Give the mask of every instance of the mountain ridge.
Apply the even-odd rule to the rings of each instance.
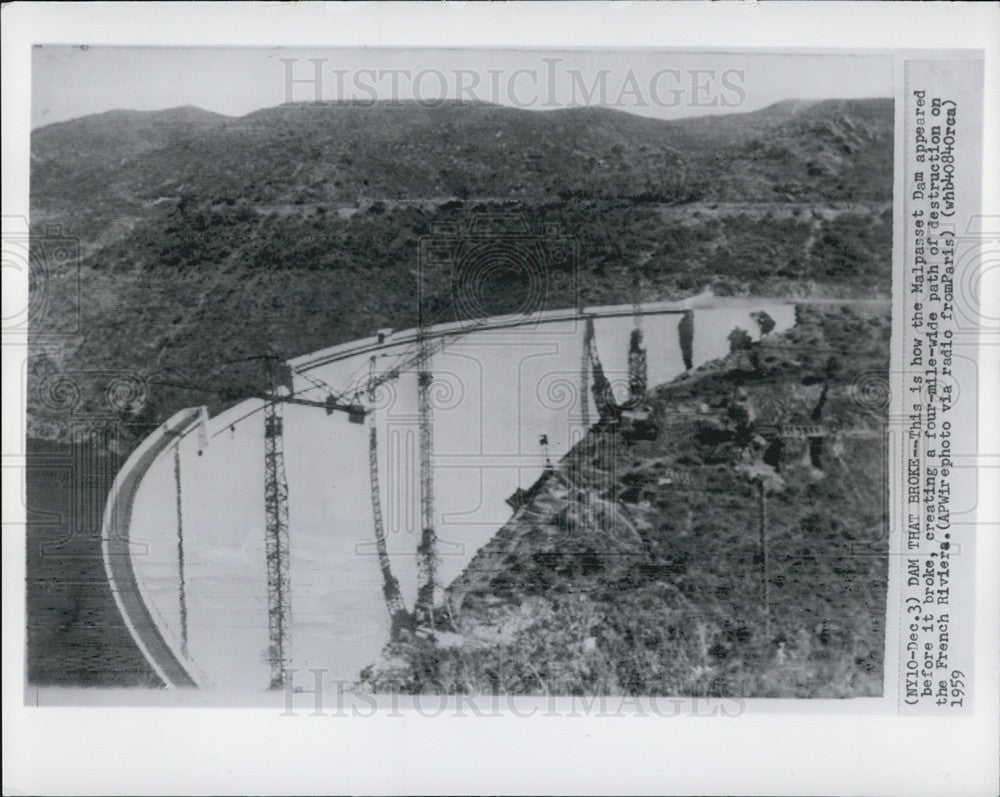
[[[101,119],[128,122],[162,120],[168,122],[199,121],[238,121],[264,114],[293,109],[359,110],[364,109],[404,109],[414,107],[433,112],[442,108],[485,108],[545,115],[555,114],[606,113],[639,119],[655,124],[675,125],[696,124],[737,118],[770,117],[775,120],[784,119],[818,105],[848,104],[891,103],[892,97],[880,98],[837,98],[815,99],[788,98],[751,111],[714,114],[702,114],[666,119],[640,114],[606,105],[581,105],[558,108],[520,108],[482,100],[449,99],[432,103],[416,100],[382,100],[369,103],[351,100],[335,101],[296,101],[258,108],[241,115],[227,114],[190,103],[158,109],[115,108],[44,124],[33,128],[32,134],[79,125],[88,125]]]
[[[571,196],[647,197],[673,202],[700,200],[767,201],[777,194],[798,199],[841,199],[872,196],[872,187],[891,180],[892,100],[830,100],[801,103],[780,102],[754,112],[671,120],[651,119],[608,108],[572,108],[538,112],[482,103],[425,108],[414,102],[372,106],[288,105],[255,111],[240,117],[226,117],[189,106],[152,112],[108,112],[39,128],[32,133],[32,214],[46,224],[59,224],[89,247],[128,227],[120,222],[148,219],[162,198],[186,194],[198,202],[216,198],[247,204],[325,203],[345,207],[362,201],[487,196],[536,201],[563,200]],[[841,163],[845,148],[851,150],[850,163]]]

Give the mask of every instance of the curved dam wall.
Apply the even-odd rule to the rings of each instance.
[[[102,554],[113,598],[133,638],[158,675],[167,683],[184,686],[193,686],[197,683],[189,672],[189,664],[181,661],[175,652],[176,646],[169,643],[164,635],[170,636],[176,629],[158,611],[157,603],[147,593],[149,548],[140,538],[130,539],[136,493],[150,467],[197,422],[200,414],[197,409],[185,409],[172,416],[132,452],[114,481],[106,506],[102,526]],[[136,562],[148,565],[140,570],[142,576],[137,579]]]
[[[417,545],[420,537],[419,444],[414,329],[346,344],[292,360],[295,394],[322,402],[329,386],[348,397],[365,394],[373,355],[375,377],[398,371],[378,387],[367,423],[351,423],[345,413],[292,404],[282,404],[289,518],[291,605],[291,659],[295,684],[312,689],[317,668],[329,683],[354,680],[362,667],[376,660],[391,631],[374,539],[368,423],[376,424],[382,509],[391,564],[409,608],[417,595]],[[264,485],[264,401],[250,399],[202,423],[180,413],[137,450],[118,477],[129,485],[129,513],[117,516],[118,554],[127,549],[134,578],[116,584],[122,613],[152,626],[162,645],[143,644],[155,634],[131,627],[142,649],[169,683],[263,692],[269,684]],[[582,370],[586,322],[573,311],[557,311],[531,317],[489,319],[473,328],[445,324],[432,329],[433,474],[441,585],[448,585],[513,513],[506,501],[518,487],[527,488],[542,474],[547,455],[553,462],[565,455],[599,417]],[[693,366],[727,354],[731,330],[742,327],[755,340],[760,332],[750,313],[767,311],[779,332],[794,325],[794,305],[779,299],[709,299],[641,306],[649,385],[667,383],[685,370],[677,327],[686,309],[694,312]],[[629,338],[634,324],[632,306],[589,308],[601,363],[620,400],[627,396]],[[172,678],[171,659],[186,672],[188,678]]]

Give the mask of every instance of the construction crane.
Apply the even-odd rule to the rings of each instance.
[[[267,574],[270,680],[270,689],[282,689],[289,684],[291,664],[291,594],[289,570],[288,493],[283,451],[283,418],[276,390],[274,399],[266,403],[264,427],[265,459],[265,510],[266,524],[265,539]]]
[[[477,324],[429,343],[425,327],[421,323],[416,352],[406,356],[382,376],[374,376],[374,356],[371,363],[367,388],[371,406],[368,410],[356,400],[344,401],[346,393],[337,391],[323,381],[287,364],[278,365],[276,358],[268,358],[272,368],[272,389],[264,396],[265,430],[265,481],[266,543],[269,633],[270,688],[280,690],[290,685],[291,653],[291,591],[289,569],[288,492],[284,466],[283,423],[281,404],[291,404],[324,409],[328,416],[335,411],[347,412],[350,422],[362,424],[373,410],[373,395],[380,385],[395,378],[415,364],[418,368],[418,389],[421,454],[421,503],[420,582],[414,614],[418,623],[433,625],[433,610],[438,596],[436,536],[434,528],[434,498],[431,459],[433,444],[432,411],[429,392],[432,380],[428,365],[433,352],[471,331]],[[369,461],[376,542],[383,578],[383,589],[390,615],[396,627],[409,621],[397,582],[391,571],[386,544],[378,473],[377,434],[373,416],[369,428]],[[291,390],[292,372],[311,384],[310,388],[328,391],[324,400],[306,399]]]
[[[420,448],[420,507],[421,528],[418,549],[418,592],[412,619],[417,626],[434,627],[434,608],[438,604],[441,590],[438,580],[438,559],[434,509],[435,501],[432,459],[433,451],[433,410],[431,396],[433,377],[431,370],[432,357],[452,342],[483,326],[487,319],[481,319],[449,334],[437,336],[431,341],[421,310],[416,346],[401,357],[394,365],[377,377],[374,372],[375,356],[371,358],[367,388],[370,404],[374,405],[374,394],[379,386],[414,368],[417,372],[418,390],[418,436]],[[397,627],[400,622],[409,622],[399,592],[398,583],[391,573],[385,542],[378,477],[377,443],[374,419],[369,432],[369,461],[372,483],[372,498],[376,527],[376,544],[383,573],[383,586],[389,611]]]
[[[629,402],[633,407],[639,407],[645,400],[648,384],[647,364],[646,351],[643,347],[643,335],[641,305],[641,281],[639,264],[636,260],[632,265],[633,287],[633,329],[631,333],[628,357],[628,373],[630,397]]]
[[[371,496],[376,546],[383,579],[383,591],[394,630],[407,623],[408,617],[401,595],[398,581],[392,573],[387,548],[382,510],[378,460],[377,453],[377,427],[374,409],[375,401],[375,378],[374,373],[375,355],[370,360],[368,400],[371,409],[368,414],[369,424],[369,457]]]
[[[590,374],[591,348],[593,344],[594,327],[592,318],[588,318],[585,327],[582,351],[579,392],[581,415],[581,420],[584,430],[590,427],[589,400],[588,395],[590,385],[589,380]],[[578,303],[577,317],[581,319],[584,315],[584,309],[582,303]]]
[[[649,409],[645,405],[646,379],[646,365],[645,350],[641,348],[641,333],[637,336],[634,329],[631,337],[629,356],[630,378],[630,397],[621,404],[616,402],[612,385],[605,374],[596,344],[593,317],[587,317],[584,341],[584,389],[587,383],[585,378],[588,368],[592,376],[591,390],[598,413],[598,423],[615,426],[627,441],[655,439],[658,434],[658,427],[651,421]]]
[[[291,687],[292,651],[292,603],[291,596],[288,488],[284,459],[284,421],[282,409],[285,404],[323,409],[326,413],[345,412],[352,423],[363,424],[369,416],[369,458],[373,514],[377,550],[384,581],[383,592],[395,627],[409,622],[397,580],[391,571],[386,542],[379,484],[374,395],[378,387],[416,365],[418,370],[421,465],[421,580],[415,614],[423,624],[433,625],[433,611],[437,598],[436,536],[434,529],[434,501],[431,457],[433,446],[432,411],[429,391],[433,380],[428,366],[433,352],[471,331],[476,325],[429,342],[425,327],[421,324],[416,351],[404,357],[391,369],[377,378],[374,373],[375,356],[371,358],[367,389],[370,407],[366,409],[358,400],[358,390],[350,400],[320,379],[279,361],[276,355],[268,354],[246,359],[263,359],[269,369],[270,388],[262,393],[263,405],[247,413],[229,426],[262,411],[264,415],[264,447],[265,549],[267,576],[270,689],[277,690]],[[179,454],[174,463],[177,484],[178,544],[182,547],[179,464]],[[292,373],[309,383],[310,387],[293,392]],[[327,395],[321,400],[302,397],[301,393],[322,389]],[[182,583],[182,618],[185,613]]]
[[[433,354],[483,324],[484,320],[431,342],[421,313],[416,350],[406,355],[381,376],[374,376],[375,357],[371,357],[367,387],[369,409],[354,400],[344,402],[345,393],[339,393],[324,382],[290,366],[268,398],[265,410],[265,488],[267,515],[267,541],[271,688],[285,688],[290,668],[291,609],[288,567],[288,531],[287,486],[284,476],[281,404],[286,403],[322,408],[328,413],[345,411],[353,423],[363,423],[369,417],[369,467],[376,546],[383,578],[383,592],[394,628],[409,623],[398,582],[391,571],[382,513],[377,446],[377,428],[374,415],[374,395],[379,386],[415,366],[418,379],[418,415],[420,450],[421,539],[418,548],[419,585],[413,618],[417,625],[434,627],[434,607],[438,604],[437,541],[434,518],[433,449],[433,411],[430,394],[433,380],[430,365]],[[277,386],[280,381],[288,383],[293,372],[309,382],[313,388],[328,390],[325,400],[305,399]]]
[[[432,341],[429,336],[423,333],[418,333],[418,340],[416,345],[412,347],[400,357],[393,366],[386,370],[379,376],[369,376],[366,389],[373,390],[384,384],[398,378],[404,373],[415,368],[419,371],[421,364],[426,361],[434,354],[442,351],[453,342],[485,326],[487,319],[482,319],[471,323],[461,329],[447,334],[436,335]]]
[[[598,412],[599,422],[606,422],[610,420],[617,420],[620,410],[614,400],[613,390],[610,382],[605,375],[596,344],[593,317],[589,315],[586,320],[584,343],[584,355],[585,363],[592,375],[592,382],[590,386]]]
[[[288,489],[284,461],[283,413],[282,406],[287,403],[324,409],[329,416],[335,411],[345,411],[352,422],[364,423],[364,408],[354,403],[342,403],[332,392],[322,401],[304,399],[295,395],[290,388],[292,370],[289,366],[281,367],[271,360],[272,388],[265,397],[264,413],[265,505],[265,549],[267,577],[270,681],[270,689],[283,689],[291,685],[291,599]],[[314,386],[318,380],[308,379]]]
[[[434,491],[432,459],[433,445],[433,409],[431,405],[430,391],[433,378],[431,370],[432,353],[428,344],[425,313],[422,303],[419,312],[417,361],[418,417],[420,457],[420,472],[421,538],[417,549],[419,582],[414,612],[416,625],[434,628],[434,609],[438,598],[437,569],[437,544],[434,511]]]
[[[645,402],[648,384],[647,360],[646,351],[643,347],[643,334],[641,326],[637,324],[630,334],[630,340],[628,356],[629,388],[630,396],[629,403],[636,408]]]

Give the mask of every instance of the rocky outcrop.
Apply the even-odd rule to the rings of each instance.
[[[393,648],[393,679],[406,672],[414,688],[422,682],[405,664],[417,655],[423,666],[432,660],[435,679],[459,691],[503,672],[505,689],[517,691],[621,691],[643,694],[706,694],[787,697],[881,694],[882,629],[886,582],[884,462],[886,407],[859,400],[852,387],[859,374],[887,373],[889,318],[884,310],[799,307],[797,327],[752,344],[756,369],[751,369],[743,347],[649,393],[649,413],[661,432],[656,440],[629,441],[618,424],[598,426],[546,475],[542,484],[448,590],[451,629],[470,641],[466,649]],[[826,440],[821,469],[810,458],[811,437]],[[365,675],[376,686],[386,672],[375,665]],[[821,631],[834,625],[844,631],[837,637]]]

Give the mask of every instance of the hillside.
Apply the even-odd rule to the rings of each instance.
[[[329,209],[356,206],[359,201],[481,197],[541,201],[576,196],[674,201],[886,201],[891,185],[892,105],[890,100],[781,103],[758,112],[665,122],[594,107],[540,113],[479,103],[450,103],[431,109],[411,102],[371,106],[290,104],[234,119],[188,107],[158,112],[111,112],[39,128],[32,135],[32,210],[61,223],[88,245],[108,237],[107,230],[122,219],[144,219],[157,215],[157,209],[184,199],[198,203],[236,202],[253,205],[325,204]],[[99,208],[79,209],[80,201]]]
[[[362,673],[366,689],[528,694],[610,694],[836,698],[881,695],[884,606],[887,572],[885,466],[886,403],[858,386],[888,370],[889,313],[852,306],[800,306],[795,328],[706,365],[652,392],[647,403],[658,434],[654,440],[635,440],[623,425],[595,428],[546,478],[529,503],[483,548],[449,589],[449,607],[438,619],[440,626],[462,635],[445,646],[406,634],[386,648],[385,658]]]
[[[785,102],[754,113],[664,122],[604,109],[572,109],[541,113],[481,104],[340,106],[286,105],[231,119],[190,107],[158,112],[113,112],[39,128],[32,137],[31,211],[36,294],[44,309],[32,319],[28,430],[36,437],[66,440],[73,425],[113,427],[130,440],[182,406],[207,403],[213,411],[260,390],[265,382],[262,355],[289,357],[370,333],[378,327],[415,325],[419,240],[441,223],[464,225],[483,213],[521,213],[536,234],[552,224],[579,243],[578,281],[550,281],[543,303],[548,307],[674,298],[710,287],[718,294],[870,296],[888,293],[891,243],[892,101]],[[79,245],[78,280],[44,280],[54,244],[68,238]],[[435,298],[439,321],[455,316],[448,285]],[[109,402],[109,384],[123,378],[136,390]]]

